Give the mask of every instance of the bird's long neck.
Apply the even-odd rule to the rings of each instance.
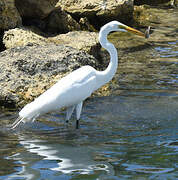
[[[109,52],[110,56],[110,61],[108,67],[103,71],[97,71],[98,88],[100,87],[111,80],[116,72],[118,64],[118,54],[116,49],[112,43],[111,43],[107,40],[107,36],[109,32],[110,31],[108,31],[104,29],[103,30],[101,29],[99,33],[99,40],[102,47],[104,48]]]

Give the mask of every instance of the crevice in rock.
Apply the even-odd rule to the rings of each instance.
[[[100,18],[99,18],[95,15],[92,17],[88,18],[88,21],[91,22],[89,23],[93,25],[95,29],[99,31],[101,27],[104,23],[100,22]]]
[[[1,108],[5,108],[9,110],[12,109],[16,109],[17,107],[16,108],[16,103],[12,101],[8,100],[4,99],[6,100],[2,100],[1,98],[0,102],[0,106]]]
[[[43,20],[35,18],[22,17],[22,25],[25,26],[32,26],[36,27],[41,30],[43,31],[45,27],[45,22]]]
[[[2,30],[0,30],[0,52],[6,50],[4,43],[3,45],[3,41],[4,31]]]
[[[141,5],[146,4],[151,5],[155,5],[163,3],[167,3],[171,0],[155,0],[157,1],[153,0],[141,0],[143,1],[138,0],[134,0],[134,5]]]

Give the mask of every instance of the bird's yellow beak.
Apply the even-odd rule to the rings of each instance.
[[[145,34],[140,31],[137,30],[128,26],[122,26],[123,29],[127,30],[127,31],[135,34],[140,36],[145,37]]]

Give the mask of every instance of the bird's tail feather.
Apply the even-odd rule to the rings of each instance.
[[[11,129],[13,129],[17,127],[22,121],[23,123],[24,118],[18,117],[15,121],[11,126]]]

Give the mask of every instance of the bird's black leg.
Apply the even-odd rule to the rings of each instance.
[[[76,129],[79,129],[79,120],[76,120]]]
[[[78,105],[77,103],[76,110],[77,119],[76,122],[76,129],[79,129],[79,121],[82,108],[83,102],[82,100]]]

